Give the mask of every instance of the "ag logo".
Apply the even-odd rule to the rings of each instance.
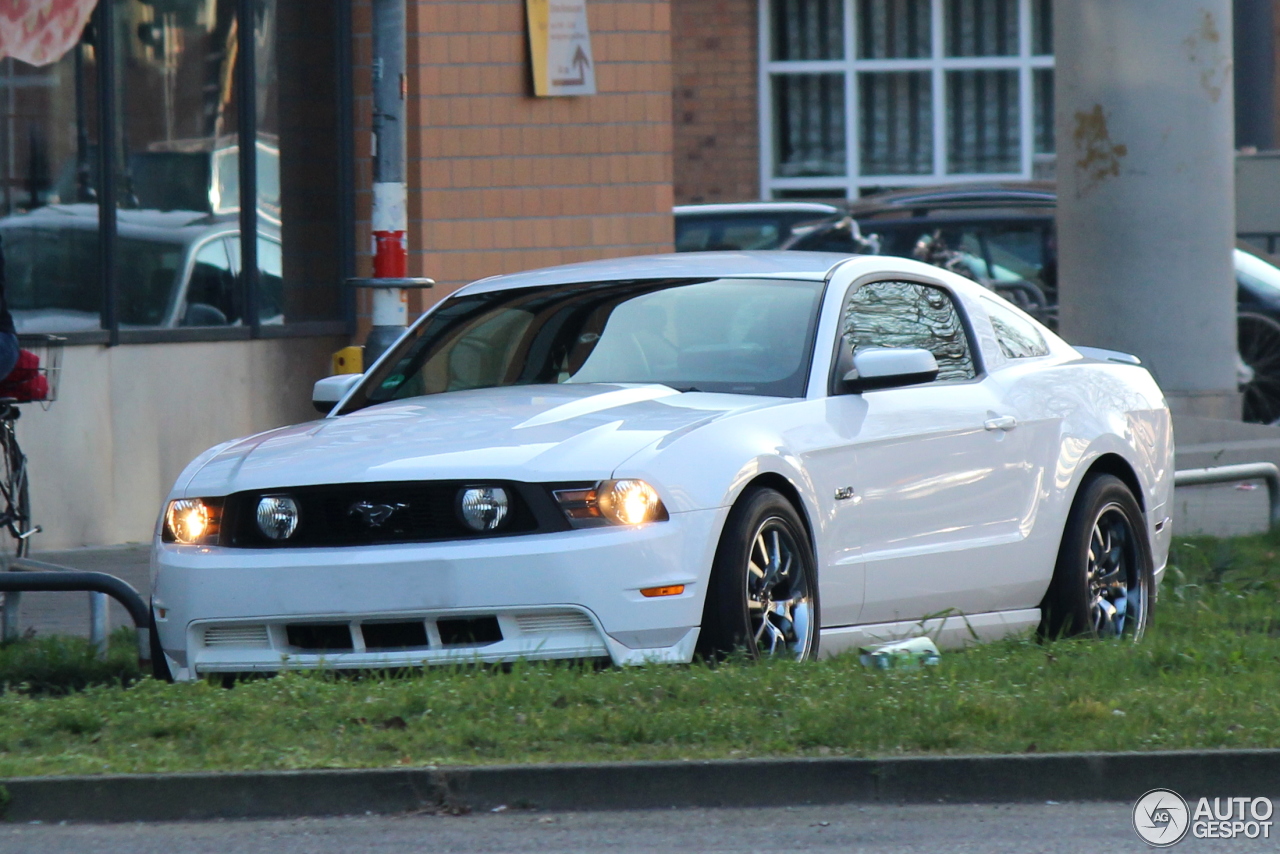
[[[1153,789],[1142,796],[1134,805],[1132,818],[1134,829],[1143,841],[1154,847],[1169,847],[1181,841],[1187,833],[1190,823],[1189,809],[1184,799],[1174,791],[1167,789]]]

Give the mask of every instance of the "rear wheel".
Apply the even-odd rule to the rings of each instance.
[[[1129,488],[1120,479],[1106,474],[1092,476],[1082,484],[1068,517],[1052,582],[1042,604],[1041,634],[1049,637],[1076,636],[1140,639],[1149,620],[1154,581],[1152,559],[1143,514]]]
[[[0,553],[9,558],[24,557],[29,550],[30,536],[34,532],[31,517],[27,463],[25,456],[18,446],[11,422],[0,426]],[[15,407],[0,404],[0,418],[16,419],[18,412]]]
[[[804,660],[815,657],[818,646],[819,604],[815,565],[806,529],[795,508],[781,493],[771,489],[759,489],[741,498],[731,511],[716,553],[706,599],[698,650],[703,657],[716,658],[740,649],[753,658],[774,656]]]
[[[1238,346],[1241,360],[1248,369],[1240,388],[1243,401],[1243,421],[1270,424],[1280,419],[1280,323],[1264,315],[1246,312],[1238,315]]]

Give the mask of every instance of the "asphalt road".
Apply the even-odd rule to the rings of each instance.
[[[410,852],[556,852],[630,854],[746,851],[762,854],[802,851],[891,854],[926,851],[932,854],[1013,854],[1149,851],[1130,827],[1130,804],[1038,804],[1030,805],[865,806],[576,813],[501,812],[457,817],[426,815],[316,819],[110,825],[40,825],[0,826],[0,852],[40,852],[44,854],[206,854],[330,854]],[[1213,841],[1188,838],[1176,847],[1177,852],[1275,851],[1278,841]]]

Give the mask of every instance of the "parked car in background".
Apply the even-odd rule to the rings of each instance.
[[[895,191],[854,201],[848,206],[851,219],[862,227],[858,231],[842,220],[831,220],[786,241],[782,248],[807,251],[860,252],[867,239],[877,239],[882,254],[920,258],[921,249],[938,253],[957,269],[1007,297],[1054,329],[1058,300],[1057,253],[1054,218],[1056,195],[1054,184],[1043,182],[1009,182],[1005,183],[966,184]],[[1245,421],[1273,423],[1280,419],[1280,260],[1241,240],[1235,253],[1238,312],[1238,339],[1242,364],[1239,371]]]
[[[905,258],[740,251],[674,254],[591,262],[484,279],[457,291],[420,318],[366,374],[321,379],[314,395],[329,417],[219,445],[198,456],[180,475],[162,507],[153,548],[154,661],[161,677],[181,678],[298,668],[382,668],[445,663],[600,657],[621,664],[683,661],[735,651],[800,659],[925,633],[948,645],[1029,630],[1137,640],[1149,618],[1170,545],[1173,437],[1165,399],[1149,372],[1124,354],[1074,348],[1024,313],[967,278]]]
[[[119,323],[122,329],[239,325],[245,322],[239,265],[240,237],[237,217],[216,217],[198,211],[118,210],[116,257]],[[101,329],[102,298],[97,206],[93,204],[55,204],[0,219],[0,238],[5,260],[6,296],[19,333],[88,331]],[[258,239],[261,323],[283,323],[282,257],[279,228],[263,222]]]
[[[221,136],[151,142],[144,150],[133,150],[127,155],[118,190],[120,206],[124,209],[146,209],[158,211],[193,211],[217,216],[236,213],[240,209],[239,146],[234,136]],[[88,145],[83,158],[65,161],[51,190],[34,200],[40,204],[91,202],[97,197],[99,160],[97,145]],[[257,209],[261,217],[277,226],[281,221],[279,142],[274,135],[259,134],[256,146]]]
[[[729,204],[698,204],[675,206],[674,211],[676,252],[778,249],[783,242],[805,233],[814,226],[837,219],[845,215],[844,207],[818,202],[748,202]]]

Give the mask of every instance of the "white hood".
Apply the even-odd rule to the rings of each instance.
[[[591,480],[606,478],[628,457],[675,432],[685,432],[735,411],[780,403],[783,399],[724,394],[681,393],[662,385],[565,384],[492,388],[447,393],[376,405],[349,415],[279,429],[228,444],[177,489],[187,496],[216,496],[245,490],[336,483],[442,479],[507,479],[528,481]]]

